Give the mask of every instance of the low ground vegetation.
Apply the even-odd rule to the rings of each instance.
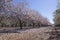
[[[57,29],[52,28],[54,27],[43,27],[45,28],[40,28],[32,29],[24,31],[23,31],[20,33],[0,33],[0,40],[60,40],[59,36],[60,38],[60,31],[56,31]]]

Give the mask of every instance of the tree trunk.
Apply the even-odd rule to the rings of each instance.
[[[34,27],[34,22],[33,24],[33,29]]]
[[[20,19],[20,29],[22,29],[22,23]]]

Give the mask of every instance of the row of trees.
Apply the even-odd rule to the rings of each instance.
[[[56,1],[58,1],[57,4],[58,2],[57,8],[54,12],[54,25],[56,26],[60,26],[60,1],[58,0]]]
[[[22,27],[26,27],[30,26],[35,27],[40,27],[42,25],[50,25],[50,23],[47,18],[44,17],[38,12],[29,8],[28,7],[27,2],[22,1],[22,2],[17,3],[17,5],[14,5],[13,0],[0,0],[0,27],[20,27],[22,30]]]

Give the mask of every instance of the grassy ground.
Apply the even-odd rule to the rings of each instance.
[[[56,34],[54,29],[53,27],[42,27],[44,28],[39,28],[31,29],[24,31],[23,31],[19,33],[0,33],[0,40],[56,40],[58,39],[54,39],[57,37],[57,32]],[[55,36],[56,35],[56,37],[53,38],[52,35]],[[52,31],[53,29],[54,31]],[[55,34],[54,35],[54,33],[55,33]],[[52,37],[52,38],[51,39],[51,37]]]

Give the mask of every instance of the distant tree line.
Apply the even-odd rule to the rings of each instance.
[[[20,27],[22,30],[22,27],[29,27],[30,26],[34,28],[35,27],[40,27],[46,25],[44,26],[50,25],[50,23],[47,18],[43,17],[38,11],[33,10],[28,7],[28,3],[23,1],[18,3],[15,5],[14,6],[13,0],[0,0],[0,27]]]

